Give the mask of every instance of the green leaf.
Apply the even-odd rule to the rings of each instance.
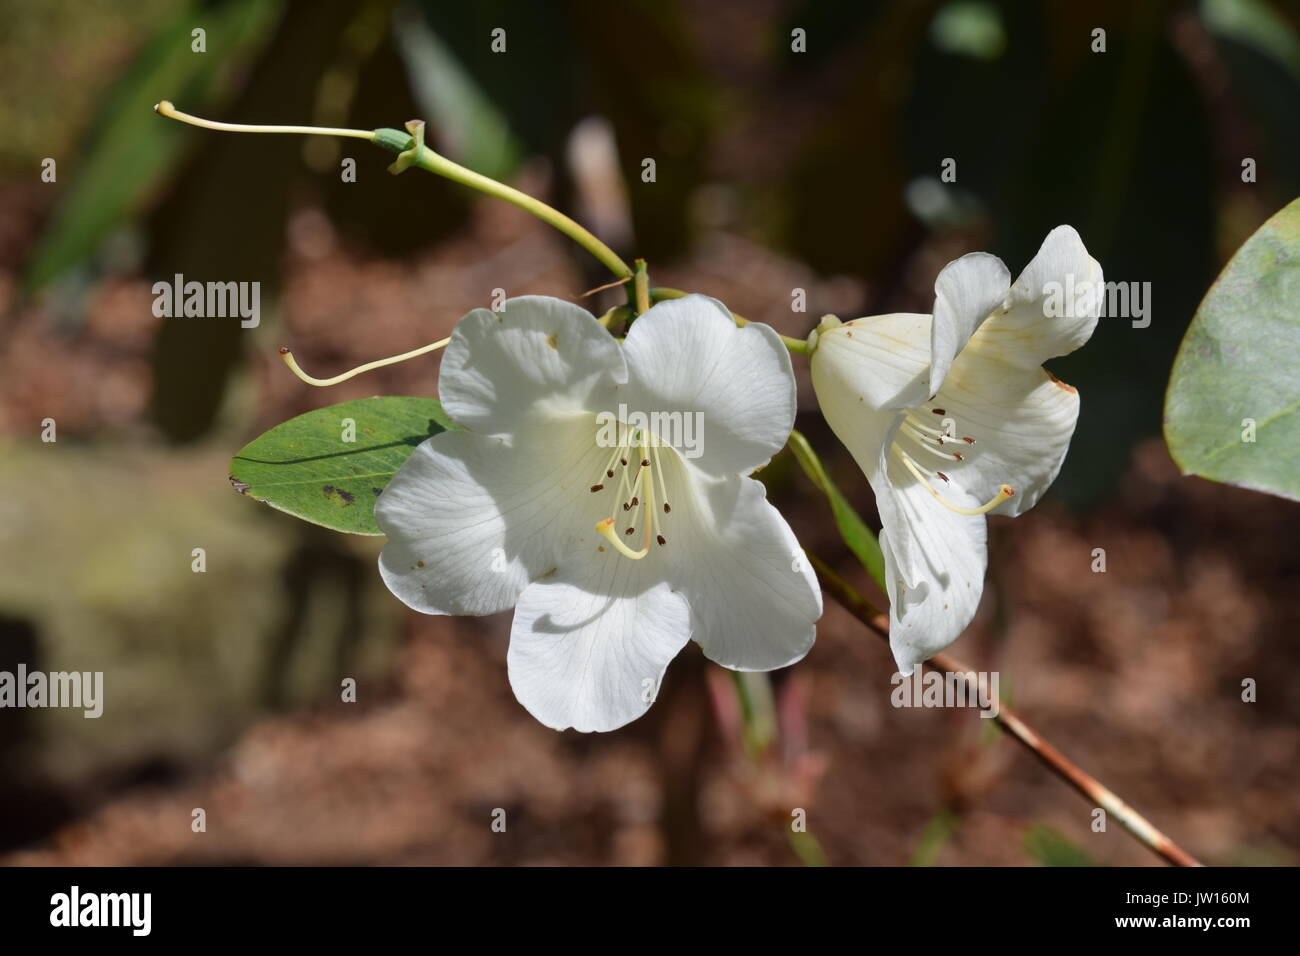
[[[432,118],[439,139],[438,148],[455,161],[493,179],[507,179],[514,173],[523,151],[508,122],[449,47],[414,11],[407,10],[395,35],[398,47],[408,67],[413,93]]]
[[[1033,824],[1027,830],[1022,841],[1022,847],[1027,854],[1041,865],[1057,867],[1089,867],[1097,865],[1096,861],[1085,851],[1056,830],[1043,824]]]
[[[928,867],[933,866],[942,852],[958,829],[960,818],[951,808],[943,807],[931,818],[913,850],[909,865],[916,867]]]
[[[104,239],[127,218],[140,212],[177,164],[177,159],[187,140],[183,125],[157,116],[151,107],[161,99],[173,99],[181,109],[204,111],[226,95],[245,66],[262,49],[278,21],[283,4],[251,0],[238,0],[198,12],[185,8],[157,32],[105,94],[100,120],[81,154],[59,165],[76,175],[35,248],[25,279],[27,291],[34,293],[94,253]],[[208,53],[193,53],[191,31],[197,27],[205,28]]]
[[[1300,200],[1296,200],[1265,223],[1238,251],[1209,290],[1187,332],[1173,367],[1165,403],[1165,437],[1172,456],[1184,473],[1300,500],[1300,307]]]
[[[1262,0],[1202,0],[1200,7],[1201,17],[1207,29],[1214,35],[1230,39],[1269,55],[1295,76],[1300,78],[1300,43],[1286,18]]]
[[[350,401],[314,410],[277,425],[241,449],[231,462],[230,480],[236,490],[287,513],[333,530],[368,535],[382,534],[373,517],[374,502],[393,475],[421,442],[454,426],[436,399],[412,397],[374,397]],[[354,441],[346,441],[352,421]]]
[[[804,435],[796,430],[790,434],[788,445],[806,474],[823,494],[828,498],[837,527],[843,540],[881,588],[885,588],[884,560],[876,537],[825,472],[821,462]]]

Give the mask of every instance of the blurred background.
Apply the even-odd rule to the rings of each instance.
[[[648,258],[653,283],[716,295],[741,314],[803,337],[820,316],[930,310],[935,273],[958,254],[988,249],[1018,273],[1053,225],[1073,223],[1111,280],[1152,283],[1150,326],[1104,318],[1089,346],[1051,366],[1084,397],[1077,436],[1053,493],[1027,517],[991,521],[991,572],[979,618],[951,650],[979,670],[1000,670],[1004,692],[1032,725],[1206,863],[1294,865],[1300,852],[1299,510],[1294,503],[1178,475],[1159,437],[1163,391],[1179,341],[1207,287],[1236,246],[1300,190],[1300,6],[1280,0],[1141,2],[659,0],[622,3],[0,0],[0,669],[104,670],[107,705],[98,721],[69,710],[0,710],[0,862],[15,864],[682,864],[1071,865],[1158,863],[1115,824],[1095,834],[1088,805],[971,712],[892,709],[888,648],[830,601],[812,654],[771,681],[776,727],[765,740],[744,733],[732,681],[688,645],[647,717],[612,735],[554,734],[515,703],[504,673],[510,616],[447,620],[411,614],[384,590],[373,565],[383,540],[328,533],[235,494],[227,481],[230,456],[266,428],[312,408],[370,394],[436,395],[436,357],[384,369],[325,392],[302,385],[277,360],[284,343],[318,376],[434,341],[499,288],[573,298],[608,279],[583,251],[522,212],[421,172],[388,176],[389,155],[361,141],[210,133],[157,118],[155,101],[225,121],[379,128],[425,117],[433,148],[571,212],[624,255]],[[262,321],[155,319],[151,285],[173,277],[262,283]],[[763,475],[803,543],[878,598],[836,535],[825,502],[784,454]],[[818,417],[801,358],[801,427],[868,522],[877,520],[868,486]],[[793,807],[804,808],[817,844],[786,839]],[[597,313],[623,300],[616,289],[584,300]],[[339,680],[357,677],[358,703],[339,702]],[[1246,677],[1259,681],[1258,702],[1240,702]],[[1107,573],[1091,573],[1094,548],[1106,549]],[[493,809],[507,810],[507,832],[491,832]],[[206,549],[206,573],[190,570],[194,547]],[[191,810],[202,807],[208,832],[191,832]],[[1257,182],[1242,182],[1242,159],[1256,160]]]

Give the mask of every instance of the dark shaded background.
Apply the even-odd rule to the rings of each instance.
[[[991,522],[991,574],[979,618],[952,650],[981,669],[995,669],[1028,721],[1207,863],[1294,865],[1299,851],[1296,505],[1177,475],[1159,438],[1162,395],[1173,355],[1201,296],[1231,251],[1300,189],[1300,9],[1285,2],[741,2],[523,3],[0,1],[0,363],[0,668],[105,670],[108,702],[100,721],[61,711],[0,711],[0,861],[15,863],[798,863],[784,830],[799,806],[832,864],[1153,863],[1118,827],[1092,833],[1090,808],[970,713],[891,709],[887,649],[831,603],[809,659],[773,679],[780,732],[763,754],[744,750],[732,682],[691,647],[674,663],[651,714],[613,735],[554,734],[513,701],[503,666],[510,618],[432,619],[408,613],[382,587],[373,566],[381,541],[323,532],[232,494],[226,479],[229,456],[263,429],[310,408],[369,394],[435,394],[436,359],[389,368],[321,393],[288,376],[274,352],[285,343],[318,375],[438,339],[496,289],[574,297],[607,279],[582,251],[524,214],[417,171],[390,178],[387,154],[358,141],[216,134],[160,120],[156,100],[227,121],[394,127],[423,115],[434,147],[574,213],[626,255],[648,258],[655,283],[715,294],[736,311],[802,337],[821,316],[929,310],[936,271],[967,250],[992,250],[1017,273],[1053,225],[1073,223],[1110,279],[1152,283],[1151,326],[1104,318],[1089,346],[1052,366],[1084,396],[1077,437],[1053,494],[1028,517]],[[179,271],[189,279],[261,281],[263,322],[155,320],[150,285]],[[824,503],[783,455],[764,476],[803,542],[871,591],[835,535]],[[818,417],[798,358],[804,428],[851,499],[874,521],[869,489]],[[359,678],[359,703],[336,702],[341,677]],[[191,548],[206,548],[208,572],[191,573]],[[342,158],[357,159],[358,182],[340,182]],[[1259,681],[1258,703],[1240,702],[1245,677]],[[42,419],[57,420],[58,443],[40,442]],[[208,832],[191,833],[192,808],[207,810]],[[958,161],[955,185],[937,181],[947,157]],[[207,30],[207,53],[190,51],[193,28]],[[490,831],[493,808],[507,810],[507,833]],[[609,291],[585,301],[600,311],[621,299]],[[1092,574],[1093,548],[1106,549],[1107,573]],[[1244,157],[1257,161],[1258,182],[1241,182]],[[45,157],[57,160],[57,182],[39,179]],[[506,29],[507,52],[490,52],[496,27]],[[806,290],[807,312],[791,311],[792,290]],[[656,159],[656,182],[641,181],[644,158]],[[791,51],[793,29],[806,30],[806,52]]]

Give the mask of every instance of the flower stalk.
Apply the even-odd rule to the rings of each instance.
[[[633,275],[633,270],[615,253],[588,230],[570,217],[529,195],[458,164],[417,142],[413,135],[389,128],[373,130],[374,143],[407,158],[403,168],[414,166],[503,200],[523,209],[567,236],[589,252],[618,278],[623,279]]]
[[[647,265],[644,259],[635,260],[634,288],[635,308],[638,316],[649,310],[651,303]]]
[[[413,121],[408,128],[418,124],[418,133],[385,128],[370,130],[290,125],[259,125],[226,123],[204,119],[178,110],[170,101],[164,100],[153,107],[158,114],[197,127],[228,132],[293,134],[339,136],[366,140],[399,155],[390,170],[396,174],[415,166],[508,202],[530,213],[567,236],[589,252],[619,279],[631,278],[633,270],[615,253],[588,230],[571,218],[528,194],[462,166],[433,151],[423,144],[423,121]]]
[[[1094,806],[1100,807],[1116,819],[1137,840],[1171,864],[1186,867],[1197,867],[1203,865],[1108,788],[1075,764],[1002,702],[994,719],[997,726],[1025,748],[1040,762],[1078,792]],[[856,593],[829,565],[815,555],[808,555],[825,591],[868,628],[887,641],[889,637],[889,619]],[[923,666],[940,673],[953,673],[962,678],[974,669],[945,653],[939,653],[925,662]]]

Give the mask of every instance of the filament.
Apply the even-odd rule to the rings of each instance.
[[[221,131],[260,133],[281,133],[315,135],[333,135],[374,141],[376,137],[375,131],[369,131],[341,128],[286,125],[258,125],[227,123],[203,119],[176,109],[170,101],[162,100],[153,108],[158,114],[193,126]]]
[[[304,372],[298,364],[291,351],[286,347],[280,348],[279,353],[284,362],[297,377],[308,384],[319,387],[325,387],[335,385],[368,371],[402,362],[428,353],[446,346],[452,340],[448,337],[425,346],[397,355],[363,364],[331,378],[322,379],[311,376]]]
[[[894,450],[899,459],[912,474],[940,503],[953,512],[964,515],[973,516],[987,513],[1015,495],[1014,489],[1008,484],[1002,484],[998,492],[991,500],[976,508],[966,508],[955,505],[945,499],[926,479],[919,468],[908,455],[895,448]]]
[[[598,522],[594,527],[620,554],[635,560],[647,556],[652,538],[662,547],[668,543],[661,530],[663,521],[655,509],[659,503],[657,492],[662,490],[665,515],[671,511],[666,500],[666,485],[658,450],[659,438],[649,431],[620,424],[619,444],[611,456],[596,483],[589,488],[592,493],[605,491],[605,479],[611,478],[616,460],[621,471],[614,501],[622,503],[622,510],[630,513],[621,525],[616,513]],[[632,536],[642,521],[642,546],[638,552],[624,543],[623,536]],[[626,524],[622,536],[617,533],[622,525]],[[631,474],[633,466],[636,470],[635,476]]]
[[[660,483],[660,487],[662,494],[662,501],[665,513],[670,511],[666,487],[666,481],[660,459],[657,442],[652,448],[654,460],[654,469]]]

